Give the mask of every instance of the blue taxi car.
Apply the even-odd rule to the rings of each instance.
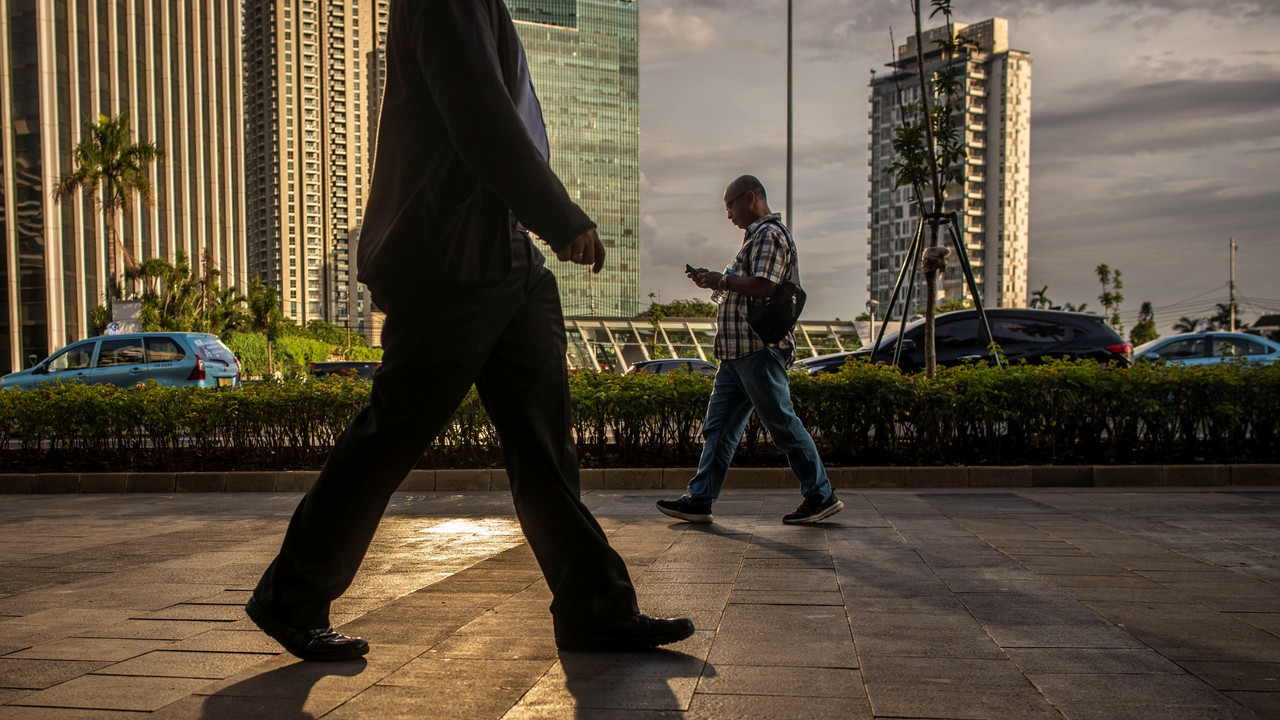
[[[1259,336],[1236,332],[1210,331],[1209,332],[1187,333],[1157,339],[1134,349],[1135,361],[1145,361],[1162,360],[1172,364],[1191,365],[1207,365],[1233,361],[1261,364],[1270,364],[1280,361],[1280,343]]]
[[[131,387],[151,380],[166,386],[232,387],[240,384],[240,369],[236,356],[213,334],[183,332],[145,333],[107,335],[89,338],[66,346],[31,368],[3,376],[0,380],[0,389],[28,389],[60,382],[78,382]]]

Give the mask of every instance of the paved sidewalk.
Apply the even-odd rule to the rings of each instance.
[[[239,607],[276,548],[298,493],[9,495],[0,506],[0,720],[107,718],[293,719],[298,718],[796,718],[1223,719],[1280,717],[1280,491],[1262,488],[1165,489],[843,490],[846,510],[819,527],[783,526],[778,519],[799,501],[796,491],[729,489],[709,527],[675,522],[652,509],[664,491],[591,491],[585,497],[630,565],[646,613],[691,615],[699,631],[669,650],[635,654],[557,653],[552,640],[548,593],[516,524],[507,494],[499,492],[398,493],[353,589],[335,606],[334,624],[372,641],[371,655],[357,663],[301,664],[251,627]]]

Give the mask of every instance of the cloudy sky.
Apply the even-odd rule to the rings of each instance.
[[[1237,240],[1236,286],[1245,320],[1265,311],[1280,312],[1280,0],[954,0],[957,21],[973,23],[995,16],[1009,19],[1011,46],[1032,53],[1032,109],[1030,292],[1047,285],[1051,300],[1099,307],[1095,267],[1102,262],[1123,271],[1126,326],[1131,328],[1141,301],[1153,302],[1162,332],[1182,316],[1207,316],[1228,294],[1230,236]],[[723,215],[722,192],[727,181],[744,172],[759,175],[776,211],[785,208],[785,92],[786,4],[780,0],[643,0],[640,5],[643,298],[653,291],[664,301],[705,295],[682,277],[685,262],[718,269],[731,260],[742,238]],[[871,70],[882,71],[892,52],[890,29],[899,44],[912,32],[908,0],[794,0],[795,46],[794,225],[809,299],[807,319],[854,318],[867,300],[868,84]]]

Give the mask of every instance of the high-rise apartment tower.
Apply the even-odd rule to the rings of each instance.
[[[596,276],[581,266],[560,262],[548,251],[548,264],[558,278],[565,316],[632,317],[639,313],[640,298],[638,52],[637,38],[638,18],[636,0],[506,0],[528,57],[532,78],[540,100],[551,147],[551,164],[572,197],[599,226],[599,234],[608,251],[605,268]]]
[[[249,272],[280,291],[283,314],[302,325],[316,319],[365,331],[370,302],[354,278],[355,247],[369,184],[383,72],[382,52],[389,0],[247,0],[243,3],[246,154]]]
[[[224,282],[245,287],[240,48],[239,4],[208,0],[6,0],[0,12],[0,289],[0,373],[23,368],[31,355],[41,358],[64,344],[91,335],[90,310],[104,303],[108,272],[103,218],[91,190],[54,203],[54,189],[61,178],[72,171],[72,151],[83,138],[85,121],[127,112],[133,140],[153,141],[166,155],[148,170],[156,203],[149,207],[136,200],[114,220],[119,240],[137,262],[156,257],[172,260],[180,250],[188,254],[196,273],[215,266]]]
[[[1007,19],[995,18],[971,25],[954,23],[951,30],[971,40],[977,47],[951,60],[963,70],[965,91],[962,130],[967,152],[962,183],[950,187],[944,210],[957,212],[979,290],[985,307],[1025,307],[1027,302],[1031,60],[1029,52],[1010,49]],[[909,187],[896,188],[890,167],[897,158],[893,150],[894,128],[902,126],[902,106],[920,102],[914,35],[899,50],[890,74],[874,76],[871,82],[869,245],[869,294],[884,314],[920,218]],[[969,298],[959,264],[953,257],[939,286],[939,300]],[[946,37],[946,26],[924,32],[925,70],[931,77],[946,61],[933,41]],[[920,275],[908,315],[924,305],[924,279]],[[903,305],[901,296],[892,315],[900,317]]]

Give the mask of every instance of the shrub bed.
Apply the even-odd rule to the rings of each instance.
[[[933,381],[881,365],[849,364],[838,374],[792,377],[792,391],[798,414],[812,432],[825,460],[833,465],[1229,463],[1274,462],[1280,455],[1280,366],[1223,365],[1193,368],[1144,364],[1133,369],[1105,369],[1088,362],[994,368],[977,366],[943,369]],[[298,469],[318,469],[337,436],[368,401],[369,382],[335,377],[317,381],[261,382],[230,390],[161,387],[153,384],[128,389],[74,384],[0,395],[0,472]],[[701,375],[610,375],[587,372],[571,374],[572,421],[584,467],[691,466],[701,449],[700,426],[713,381]],[[448,425],[424,455],[419,467],[479,467],[501,465],[496,433],[473,389]],[[753,418],[735,462],[746,465],[786,465]]]

